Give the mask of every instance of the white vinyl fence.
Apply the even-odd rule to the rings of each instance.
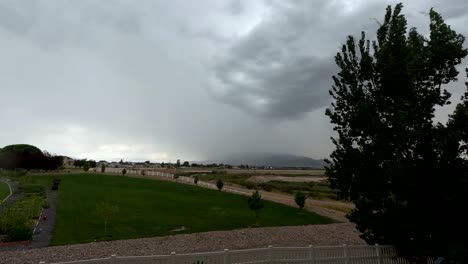
[[[174,179],[174,175],[170,173],[157,171],[151,170],[143,170],[144,171],[144,175],[152,176],[156,176],[169,178]],[[109,173],[122,174],[122,171],[124,168],[106,168],[105,171],[105,173]],[[128,174],[137,175],[142,175],[142,170],[139,169],[129,169],[125,168],[126,169],[126,173]],[[97,169],[95,170],[99,172],[99,168],[95,168]],[[193,178],[192,181],[193,183]]]
[[[113,255],[107,258],[78,261],[55,263],[56,264],[161,264],[235,264],[276,263],[286,264],[287,263],[342,264],[369,264],[373,263],[384,264],[403,264],[410,263],[401,258],[396,257],[396,252],[392,246],[350,246],[345,245],[341,246],[315,247],[272,247],[255,249],[235,250],[230,250],[226,249],[223,251],[202,253],[182,254],[177,254],[173,251],[170,255],[148,256],[119,256]],[[38,262],[44,264],[47,262]]]
[[[195,178],[183,176],[175,177],[174,174],[159,171],[151,170],[145,170],[143,175],[141,169],[126,169],[126,174],[132,175],[151,176],[155,176],[164,177],[178,181],[188,183],[195,184],[194,179]],[[217,188],[215,184],[201,181],[198,181],[197,185],[207,188],[216,190]],[[226,186],[222,189],[232,193],[244,194],[245,195],[250,195],[252,192],[246,192],[230,188]],[[122,174],[122,170],[125,168],[106,168],[105,172],[108,173],[118,174]],[[100,168],[95,169],[98,171]]]

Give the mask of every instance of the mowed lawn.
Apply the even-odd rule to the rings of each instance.
[[[265,201],[265,207],[260,213],[258,224],[254,214],[248,207],[247,201],[248,197],[177,183],[154,180],[97,174],[77,174],[73,175],[47,176],[33,176],[35,182],[50,183],[53,177],[60,177],[62,180],[59,188],[56,225],[53,232],[52,245],[68,244],[104,240],[124,239],[218,230],[226,230],[256,226],[274,226],[297,225],[332,223],[332,220],[313,213],[305,212],[299,213],[297,208]],[[98,216],[96,205],[103,201],[118,206],[119,211],[109,222],[107,226],[107,232],[104,231],[104,220]]]
[[[8,184],[2,181],[0,181],[0,204],[10,193],[10,192]]]

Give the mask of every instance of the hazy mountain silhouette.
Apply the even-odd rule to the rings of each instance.
[[[287,154],[279,154],[257,153],[238,153],[240,154],[235,154],[224,157],[213,159],[210,161],[206,161],[203,163],[221,163],[233,165],[248,165],[261,166],[284,167],[311,167],[322,168],[326,165],[323,159],[318,160],[303,156],[299,156]]]

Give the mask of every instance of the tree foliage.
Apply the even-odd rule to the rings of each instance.
[[[54,170],[61,166],[63,161],[63,157],[50,155],[47,151],[43,152],[41,150],[34,146],[26,144],[15,144],[6,146],[0,150],[0,168],[7,169],[19,169],[19,168],[28,170],[33,169]],[[46,153],[47,155],[43,154]]]
[[[84,167],[86,166],[90,168],[96,168],[97,164],[97,162],[93,160],[81,159],[77,159],[73,161],[73,166],[78,167]]]
[[[356,207],[348,216],[362,233],[362,237],[369,243],[390,244],[396,245],[401,255],[447,255],[459,257],[466,251],[466,224],[468,220],[461,210],[466,206],[467,172],[466,145],[468,122],[466,96],[446,125],[433,121],[436,106],[450,105],[450,94],[443,86],[457,80],[457,67],[468,52],[463,46],[465,38],[451,29],[437,12],[431,9],[429,13],[429,24],[430,34],[426,37],[420,34],[415,28],[407,29],[407,21],[401,13],[403,6],[399,4],[393,9],[388,6],[384,20],[377,32],[377,40],[370,42],[363,31],[358,41],[350,35],[335,59],[340,71],[333,78],[334,84],[330,93],[334,101],[326,113],[331,120],[337,135],[332,141],[336,147],[327,166],[327,173],[332,187],[338,190],[339,195],[352,201]]]
[[[218,179],[216,183],[216,185],[219,191],[221,191],[222,187],[223,189],[224,183],[221,179]]]
[[[262,208],[263,210],[264,204],[262,200],[260,194],[257,189],[248,199],[248,201],[249,209],[253,210],[255,212],[255,216],[258,220],[259,213]]]
[[[304,208],[306,199],[306,195],[303,193],[299,191],[300,192],[296,192],[294,197],[295,201],[295,202],[298,206],[301,211]]]

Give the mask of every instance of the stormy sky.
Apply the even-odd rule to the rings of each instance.
[[[280,0],[184,1],[130,0],[126,1],[0,0],[0,146],[17,143],[30,143],[50,152],[78,158],[166,161],[185,160],[205,160],[243,152],[286,153],[321,158],[328,156],[333,148],[329,138],[333,135],[330,123],[324,112],[330,101],[331,76],[337,72],[333,58],[348,34],[359,35],[362,30],[372,36],[383,18],[386,6],[398,1],[330,0],[314,0],[292,1]],[[468,2],[464,0],[404,1],[409,26],[416,26],[422,34],[428,32],[428,11],[433,6],[457,32],[468,36]],[[460,74],[460,81],[450,89],[456,100],[464,89],[465,76]],[[443,121],[452,108],[438,110],[438,119]]]

